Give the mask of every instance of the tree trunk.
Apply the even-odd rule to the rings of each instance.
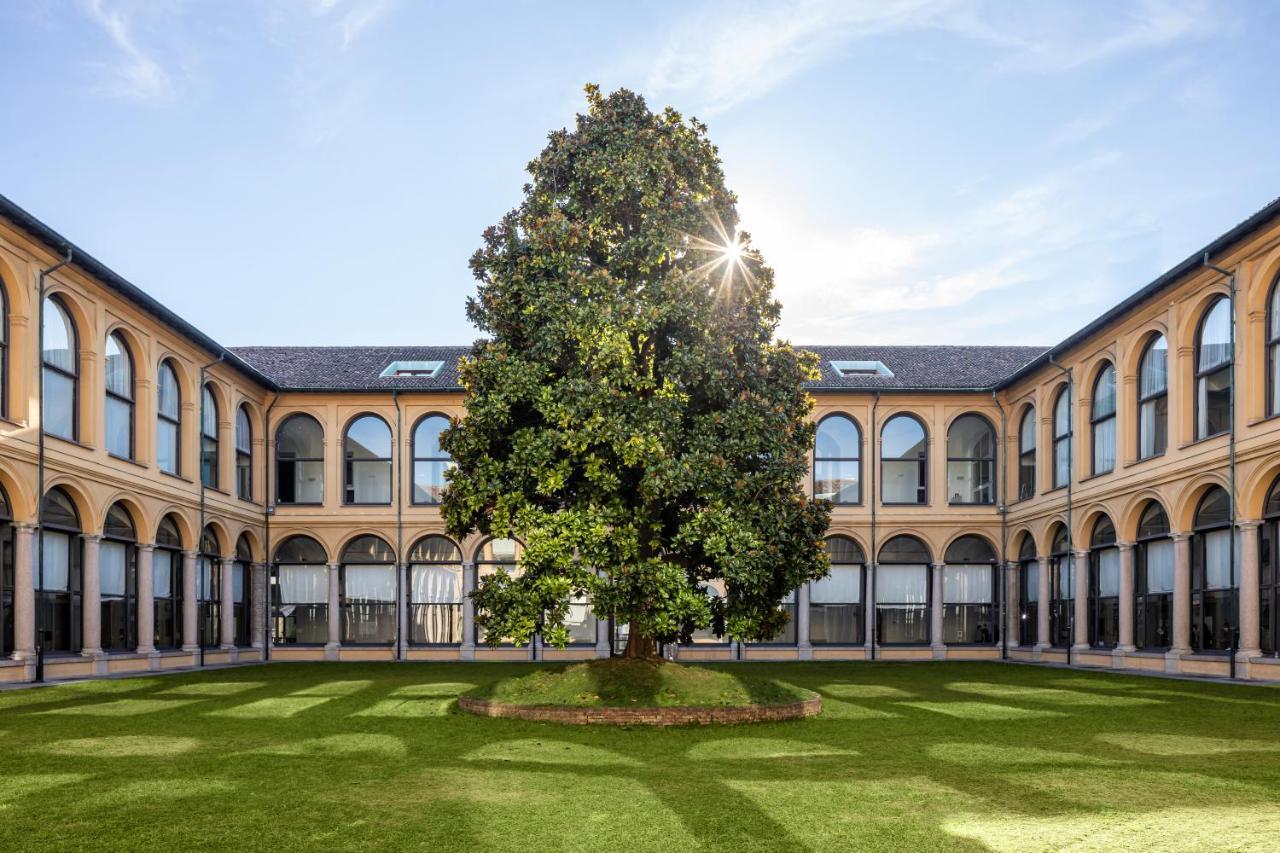
[[[637,630],[637,623],[631,622],[627,643],[623,654],[624,658],[637,660],[656,659],[658,655],[657,644],[653,638],[641,635]]]

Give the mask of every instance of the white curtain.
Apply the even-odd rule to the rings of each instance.
[[[1174,572],[1175,550],[1173,540],[1163,539],[1148,543],[1146,550],[1146,565],[1147,589],[1149,593],[1172,593],[1174,586]]]
[[[99,564],[100,570],[100,591],[102,596],[109,597],[124,597],[126,590],[126,578],[127,550],[129,546],[116,542],[103,542],[100,546]]]
[[[943,571],[943,599],[944,603],[965,604],[984,604],[993,602],[993,569],[989,566],[947,565]]]
[[[327,566],[299,565],[284,565],[279,567],[279,587],[282,604],[320,604],[328,602],[328,570]]]
[[[1060,599],[1074,599],[1074,569],[1072,557],[1068,556],[1058,558],[1055,558],[1059,568],[1059,589],[1058,591]]]
[[[156,548],[153,557],[153,595],[157,598],[168,598],[173,595],[172,584],[172,561],[176,555],[171,551]]]
[[[1231,559],[1231,535],[1229,530],[1215,530],[1205,535],[1205,589],[1229,589],[1233,587]]]
[[[811,588],[811,602],[817,604],[835,603],[840,604],[861,603],[862,581],[862,567],[858,565],[832,565],[829,577],[813,582]]]
[[[1113,417],[1094,425],[1094,470],[1100,472],[1114,470],[1116,458],[1116,419]]]
[[[1030,563],[1026,568],[1024,576],[1025,592],[1025,600],[1029,603],[1037,603],[1039,600],[1039,581],[1040,567],[1038,563]]]
[[[1119,595],[1120,578],[1120,559],[1119,550],[1114,548],[1107,548],[1099,552],[1098,596],[1103,598],[1110,597],[1115,597]]]
[[[234,602],[244,602],[245,567],[244,564],[240,563],[234,563],[232,567],[232,596]]]
[[[462,567],[455,565],[422,565],[416,564],[411,567],[411,602],[415,604],[456,604],[462,600]]]
[[[212,560],[203,556],[198,558],[197,565],[197,599],[207,601],[213,599],[212,588],[212,577],[214,569]]]
[[[886,565],[878,567],[876,577],[876,599],[878,603],[905,604],[925,604],[927,600],[929,567],[925,565]]]
[[[345,569],[345,594],[348,601],[375,603],[395,603],[395,567],[390,565],[347,565]]]
[[[70,553],[71,539],[65,534],[45,531],[43,538],[43,589],[53,591],[67,591],[69,587]],[[37,576],[37,583],[41,579]]]

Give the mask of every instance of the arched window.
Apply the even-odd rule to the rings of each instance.
[[[386,542],[377,536],[366,535],[354,539],[344,548],[341,558],[340,588],[342,621],[342,643],[357,645],[390,645],[396,640],[396,596],[397,592],[396,561],[394,552]]]
[[[1019,644],[1023,646],[1032,646],[1038,643],[1039,584],[1040,568],[1033,537],[1029,534],[1025,534],[1019,552],[1019,598],[1020,602],[1019,621]]]
[[[79,652],[82,647],[82,543],[80,537],[82,530],[77,510],[66,492],[59,488],[53,488],[44,496],[40,513],[42,548],[35,579],[37,620],[43,634],[43,646],[46,652]]]
[[[117,331],[108,336],[106,343],[105,376],[105,442],[108,453],[130,460],[134,457],[134,372],[132,356],[126,343]]]
[[[1092,458],[1091,469],[1094,476],[1114,471],[1116,459],[1116,375],[1114,366],[1108,363],[1098,374],[1094,383],[1091,402]]]
[[[826,578],[810,583],[810,642],[815,645],[860,645],[864,643],[865,625],[863,606],[864,596],[863,592],[865,556],[862,549],[853,539],[838,535],[826,537],[824,544],[830,563],[830,573]]]
[[[199,637],[199,644],[204,647],[217,647],[220,643],[221,607],[221,550],[218,545],[217,538],[212,529],[207,527],[202,535],[197,560],[197,590]]]
[[[1135,610],[1134,631],[1136,648],[1147,650],[1163,650],[1171,647],[1172,631],[1172,599],[1174,587],[1175,551],[1167,516],[1160,504],[1153,500],[1146,505],[1139,521],[1135,551]]]
[[[154,607],[154,646],[158,649],[176,649],[182,644],[183,570],[182,542],[177,525],[171,516],[166,516],[158,526],[152,564]]]
[[[408,556],[410,567],[410,643],[423,645],[456,645],[462,642],[464,581],[461,550],[445,536],[429,535],[418,541],[411,549]]]
[[[1168,379],[1167,366],[1168,360],[1167,341],[1163,335],[1156,335],[1147,345],[1140,362],[1139,375],[1138,421],[1139,429],[1139,459],[1145,459],[1163,454],[1167,446],[1168,414]]]
[[[252,465],[252,425],[247,407],[242,404],[237,411],[235,439],[236,457],[236,492],[238,497],[243,500],[249,501],[253,500]]]
[[[42,420],[44,433],[72,440],[78,438],[78,368],[79,360],[77,330],[67,311],[57,297],[46,297],[43,303],[44,313],[42,333],[42,367],[43,387]]]
[[[1202,439],[1227,432],[1229,428],[1232,388],[1231,365],[1231,330],[1230,301],[1225,297],[1220,297],[1207,310],[1198,329],[1195,352],[1195,392],[1196,438]]]
[[[1235,605],[1236,568],[1232,552],[1232,538],[1230,526],[1230,502],[1226,490],[1213,486],[1201,500],[1194,519],[1192,540],[1191,643],[1192,650],[1221,652],[1235,647],[1238,622]]]
[[[413,433],[413,494],[412,503],[417,504],[437,504],[441,502],[446,484],[445,472],[453,465],[451,457],[441,446],[441,433],[449,427],[449,420],[444,415],[432,414],[419,419]]]
[[[1116,530],[1108,517],[1102,516],[1095,523],[1090,542],[1088,621],[1088,641],[1094,648],[1113,648],[1118,642],[1119,624],[1120,555],[1116,543]]]
[[[1058,524],[1054,532],[1049,559],[1051,599],[1050,606],[1050,643],[1056,647],[1067,647],[1073,644],[1074,607],[1074,567],[1065,525]]]
[[[882,502],[886,504],[922,505],[927,503],[927,435],[921,422],[911,415],[897,415],[890,418],[884,425],[881,438]]]
[[[328,576],[327,555],[323,547],[311,537],[298,535],[285,540],[276,550],[273,571],[273,641],[278,644],[321,645],[329,642],[328,623]]]
[[[1059,391],[1054,404],[1053,435],[1053,455],[1054,467],[1053,484],[1054,488],[1064,487],[1070,482],[1072,462],[1072,426],[1070,393],[1068,385],[1064,385]]]
[[[7,657],[14,652],[14,634],[13,613],[15,589],[14,536],[13,515],[12,508],[4,489],[0,486],[0,658]]]
[[[324,498],[324,435],[320,425],[311,415],[295,414],[286,419],[278,428],[276,434],[276,501],[281,504],[299,504],[320,505]]]
[[[9,392],[9,307],[7,289],[4,281],[0,278],[0,418],[8,418]]]
[[[523,572],[520,562],[523,550],[523,545],[514,539],[502,538],[487,540],[478,552],[476,563],[477,583],[489,576],[502,572],[513,578],[519,578]],[[475,643],[486,643],[484,631],[478,623],[475,627]],[[511,638],[502,638],[500,644],[511,645]]]
[[[954,504],[991,504],[995,503],[994,476],[996,445],[994,429],[985,418],[974,414],[967,414],[955,419],[948,432],[947,470],[949,503]]]
[[[241,535],[237,541],[235,560],[232,567],[232,589],[233,617],[235,634],[234,642],[237,647],[245,647],[251,645],[250,618],[252,611],[252,549],[246,535]]]
[[[158,399],[157,406],[157,464],[161,471],[173,474],[180,474],[181,426],[181,393],[175,369],[169,360],[165,360],[159,365],[157,388]]]
[[[842,414],[834,414],[823,418],[817,426],[814,452],[813,489],[815,498],[845,505],[859,504],[861,500],[860,467],[861,437],[859,427],[853,419]]]
[[[206,384],[202,390],[201,415],[201,477],[203,485],[216,489],[219,485],[219,441],[218,437],[219,415],[217,402],[210,386]]]
[[[361,415],[349,424],[344,439],[344,504],[391,504],[392,460],[392,441],[391,430],[385,421],[374,415]]]
[[[929,575],[931,559],[927,547],[919,540],[907,534],[890,538],[881,548],[875,574],[876,635],[878,642],[883,645],[906,644],[926,644],[930,641],[929,596]]]
[[[104,524],[99,553],[101,612],[101,648],[107,651],[133,651],[138,645],[137,620],[137,541],[134,523],[126,508],[118,503],[109,508]]]
[[[1280,477],[1271,485],[1263,510],[1263,522],[1259,528],[1259,556],[1260,608],[1259,613],[1260,645],[1263,652],[1274,655],[1280,650]]]
[[[999,628],[995,605],[995,595],[998,581],[995,554],[989,542],[980,536],[965,535],[956,539],[947,549],[944,557],[943,580],[943,642],[949,644],[990,644],[997,641]]]
[[[1019,430],[1019,500],[1024,500],[1034,496],[1036,480],[1036,449],[1037,445],[1036,426],[1036,411],[1034,406],[1028,406],[1025,411],[1021,420]]]

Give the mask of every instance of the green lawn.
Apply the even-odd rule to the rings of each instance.
[[[528,669],[498,664],[282,664],[161,677],[93,682],[0,693],[0,849],[246,849],[422,848],[435,850],[606,851],[1134,848],[1203,850],[1280,848],[1280,690],[989,664],[876,664],[753,664],[750,671],[816,690],[824,696],[823,716],[803,722],[711,729],[574,728],[463,716],[452,705],[456,693]]]

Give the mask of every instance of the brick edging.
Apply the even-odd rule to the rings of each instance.
[[[462,710],[476,715],[578,725],[600,724],[665,726],[699,724],[703,725],[785,721],[815,716],[821,712],[821,697],[815,696],[808,699],[784,704],[725,707],[656,707],[638,708],[616,707],[579,707],[536,705],[517,705],[478,698],[458,697],[458,705]]]

